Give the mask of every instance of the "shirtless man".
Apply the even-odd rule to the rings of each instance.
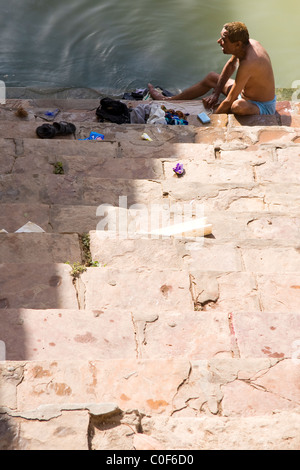
[[[148,86],[151,97],[155,100],[191,100],[202,96],[212,89],[214,90],[211,95],[203,99],[204,106],[209,109],[214,109],[215,114],[232,113],[239,115],[275,114],[276,109],[275,82],[271,62],[268,54],[259,42],[249,38],[248,30],[244,24],[240,22],[226,23],[221,32],[221,37],[217,42],[221,47],[224,54],[230,54],[231,58],[226,63],[220,75],[211,71],[203,80],[180,93],[171,97],[165,97],[150,84]],[[226,98],[218,105],[219,97],[222,92]],[[236,80],[230,78],[237,69]]]

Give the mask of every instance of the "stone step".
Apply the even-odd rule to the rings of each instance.
[[[292,353],[292,344],[295,339],[296,329],[285,335],[287,327],[283,326],[276,315],[269,315],[265,321],[264,331],[265,335],[262,341],[247,344],[253,339],[242,330],[248,327],[249,318],[259,330],[260,313],[233,315],[236,331],[234,337],[231,333],[233,321],[226,312],[217,311],[208,316],[205,312],[187,311],[175,311],[154,313],[141,310],[132,311],[121,309],[113,310],[108,308],[103,310],[37,309],[0,309],[1,329],[0,339],[6,344],[6,360],[20,361],[55,360],[72,360],[75,353],[81,360],[118,359],[143,359],[183,357],[202,360],[214,357],[255,357],[267,357],[290,358]],[[286,314],[284,325],[299,326],[299,321],[296,314]],[[285,338],[284,345],[279,338],[283,333]],[[274,332],[269,330],[266,325],[273,326]]]
[[[270,144],[248,145],[239,140],[222,141],[207,143],[180,143],[172,142],[165,134],[160,141],[143,141],[138,133],[136,137],[129,141],[122,139],[118,141],[84,141],[65,139],[7,138],[0,138],[1,148],[0,154],[1,168],[3,173],[13,168],[15,158],[21,166],[22,156],[29,166],[35,163],[38,167],[42,164],[52,164],[64,157],[74,156],[89,159],[95,157],[110,160],[114,158],[138,158],[149,159],[158,158],[167,162],[182,161],[187,165],[205,162],[207,166],[211,163],[221,163],[240,165],[244,163],[253,165],[255,171],[262,165],[262,169],[270,165],[277,165],[281,164],[283,169],[292,163],[298,165],[300,144],[290,143],[281,144],[276,142]]]
[[[168,196],[173,203],[183,203],[193,201],[203,205],[203,211],[208,214],[213,211],[256,212],[265,211],[270,212],[274,211],[279,212],[297,212],[299,208],[299,184],[275,183],[259,183],[249,184],[241,182],[241,183],[206,184],[200,185],[195,182],[190,182],[189,185],[184,185],[182,179],[170,179],[162,182],[162,188],[164,196]]]
[[[0,288],[0,309],[13,308],[21,309],[24,308],[37,308],[41,309],[56,308],[62,308],[77,309],[78,305],[76,292],[71,275],[72,269],[70,265],[59,263],[2,263],[0,266],[1,271]]]
[[[277,411],[274,415],[223,417],[202,417],[198,418],[186,417],[181,418],[174,416],[166,418],[162,416],[145,417],[142,421],[142,425],[145,439],[149,436],[155,439],[156,449],[181,450],[245,450],[299,450],[299,439],[297,435],[297,428],[299,428],[300,414],[296,411]],[[255,406],[252,402],[248,407]],[[121,442],[121,436],[118,441]]]
[[[16,231],[30,220],[40,226],[45,232],[54,233],[76,233],[81,234],[97,230],[103,230],[102,223],[105,213],[97,211],[97,206],[62,204],[45,204],[17,202],[1,203],[0,224],[0,230],[5,229],[9,234]],[[251,212],[217,211],[213,210],[203,214],[212,226],[212,236],[216,239],[229,239],[233,240],[254,239],[284,240],[293,242],[299,238],[300,222],[299,210],[287,213],[274,211]],[[175,216],[182,213],[183,208],[187,210],[191,206],[174,205],[166,200],[159,208],[166,214],[168,223],[173,222]],[[128,222],[128,231],[130,231],[131,224],[135,224],[136,218],[135,212],[131,209],[126,215]],[[118,207],[116,207],[114,220],[118,221]],[[148,212],[151,218],[151,205]],[[196,216],[194,209],[191,216]]]
[[[294,241],[299,238],[300,222],[300,214],[299,216],[290,211],[288,213],[264,212],[231,212],[213,211],[207,214],[208,221],[213,225],[213,234],[216,239],[229,239],[233,240],[248,239],[261,239]]]
[[[25,107],[30,115],[47,118],[50,116],[43,116],[44,112],[55,109],[61,111],[57,116],[63,116],[67,113],[89,112],[94,115],[96,110],[100,103],[100,99],[104,96],[97,90],[89,91],[82,96],[83,91],[81,89],[79,96],[77,92],[69,94],[69,90],[59,90],[49,94],[48,91],[40,93],[32,90],[25,90],[20,93],[20,88],[15,93],[15,90],[7,88],[7,99],[4,105],[2,105],[4,115],[7,115],[21,106]],[[279,97],[277,103],[275,116],[244,116],[237,119],[238,124],[253,125],[263,122],[270,125],[278,123],[287,125],[297,123],[296,117],[299,112],[299,108],[296,101],[281,100]],[[196,117],[198,113],[205,111],[202,100],[182,101],[173,100],[168,103],[161,101],[155,101],[149,100],[145,101],[127,100],[120,100],[125,103],[129,108],[138,106],[158,104],[166,106],[168,108],[177,109],[189,114],[188,119],[190,121],[192,117]],[[230,120],[235,120],[233,116],[229,116]],[[212,118],[217,117],[212,114]]]
[[[165,141],[147,142],[139,138],[130,142],[94,141],[63,140],[53,139],[40,139],[2,138],[0,141],[1,146],[0,155],[1,167],[4,173],[12,170],[15,164],[14,159],[20,166],[19,171],[26,169],[26,164],[31,168],[35,164],[38,168],[53,164],[65,157],[80,157],[84,159],[88,162],[94,158],[106,160],[123,159],[119,161],[124,162],[124,158],[140,158],[149,160],[154,159],[162,159],[176,162],[177,159],[185,159],[196,158],[202,160],[214,162],[215,158],[214,145],[189,143],[172,143],[165,139]]]
[[[1,203],[0,221],[0,230],[5,230],[9,233],[13,233],[25,225],[29,220],[42,228],[46,232],[52,232],[52,229],[50,217],[50,211],[51,207],[47,204],[31,203],[26,203],[22,202]],[[56,232],[61,232],[60,230],[56,230]],[[73,212],[75,214],[76,207]],[[70,229],[68,233],[72,232]]]
[[[21,202],[25,203],[46,204],[50,205],[55,204],[62,204],[98,206],[102,204],[109,204],[115,206],[119,204],[119,197],[126,197],[128,206],[135,204],[158,203],[162,197],[162,190],[159,181],[151,180],[101,179],[96,177],[57,175],[53,174],[49,175],[41,175],[38,173],[24,179],[23,175],[4,175],[0,181],[0,199],[1,203],[17,203]]]
[[[105,403],[87,403],[50,405],[26,412],[11,411],[6,409],[2,419],[3,423],[1,450],[60,450],[64,451],[93,450],[116,452],[115,459],[121,458],[121,451],[134,451],[137,456],[124,458],[140,458],[136,451],[152,450],[152,461],[162,461],[161,452],[169,451],[169,459],[173,459],[173,465],[178,460],[181,464],[188,461],[192,464],[195,460],[192,455],[186,456],[182,453],[178,455],[178,451],[193,452],[199,450],[250,450],[298,450],[299,442],[297,431],[299,424],[299,411],[279,411],[273,415],[263,415],[259,417],[201,417],[197,418],[191,417],[178,418],[174,417],[156,417],[148,415],[141,418],[137,411],[125,413],[115,409],[114,404]],[[113,456],[104,457],[103,462],[113,463]],[[13,439],[9,434],[16,429],[20,430],[21,436],[16,431]],[[61,430],[66,430],[68,436],[60,437]],[[47,422],[40,418],[47,415]],[[177,453],[173,456],[172,451]]]
[[[213,271],[271,273],[296,273],[300,271],[300,248],[298,240],[290,241],[280,240],[245,240],[233,241],[229,239],[220,239],[216,240],[206,237],[198,237],[194,240],[184,239],[184,237],[159,239],[151,238],[122,239],[118,237],[105,239],[101,236],[104,232],[92,231],[90,235],[91,255],[94,260],[101,260],[101,264],[110,268],[121,269],[129,269],[133,266],[143,269],[162,269],[167,266],[172,269],[195,270],[206,272]]]
[[[9,233],[13,233],[29,221],[31,221],[39,226],[47,233],[72,233],[83,234],[95,229],[100,219],[97,215],[97,207],[93,206],[52,205],[33,203],[16,202],[12,203],[2,203],[0,217],[0,230],[5,230]]]
[[[81,90],[78,95],[77,91],[69,93],[69,90],[55,90],[49,94],[48,91],[40,93],[32,90],[27,90],[20,92],[19,90],[7,89],[7,99],[3,107],[6,115],[11,111],[13,111],[22,105],[32,114],[36,116],[42,116],[46,110],[52,110],[57,109],[60,111],[59,116],[63,116],[66,113],[77,113],[85,111],[89,111],[94,114],[96,109],[100,105],[100,100],[104,96],[97,90],[88,90],[88,92]],[[293,124],[293,120],[297,124],[296,118],[299,113],[299,108],[296,101],[281,100],[280,97],[277,102],[275,116],[246,116],[238,118],[237,123],[247,125],[254,125],[262,122],[270,125],[278,123],[289,125]],[[168,103],[161,101],[154,102],[150,100],[145,101],[127,100],[120,99],[130,108],[139,106],[157,104],[163,105],[169,108],[177,109],[189,114],[188,119],[190,121],[192,117],[196,117],[198,113],[205,111],[202,100],[182,101],[173,100]],[[217,117],[212,114],[212,118]],[[50,118],[46,115],[45,118]],[[233,119],[233,116],[228,117]]]
[[[21,106],[27,111],[28,115],[23,117],[24,120],[63,121],[76,121],[80,122],[89,121],[93,121],[98,122],[98,118],[95,111],[100,104],[100,99],[29,99],[25,100],[17,99],[8,99],[2,107],[0,115],[0,120],[11,120],[18,121],[23,116],[19,116],[15,113]],[[205,111],[202,100],[184,101],[173,101],[171,105],[161,102],[155,103],[151,100],[147,101],[125,100],[121,100],[130,109],[138,107],[142,109],[145,106],[163,106],[181,111],[185,114],[188,114],[187,121],[193,125],[202,126],[201,121],[196,117],[199,113]],[[213,125],[222,119],[227,121],[227,116],[211,116],[211,120]],[[55,111],[56,115],[54,116],[49,115],[49,111],[51,112]]]
[[[22,449],[26,443],[26,449],[117,449],[132,450],[140,443],[134,433],[143,433],[145,438],[150,435],[161,449],[264,449],[268,448],[296,450],[299,445],[298,427],[300,422],[298,389],[299,368],[292,360],[264,359],[234,359],[214,358],[210,360],[160,359],[145,360],[130,359],[116,360],[96,360],[25,361],[1,363],[2,445],[9,445],[8,429],[18,428],[19,432],[14,434],[13,446]],[[66,439],[66,432],[72,435],[72,439]],[[47,426],[45,436],[45,419]]]
[[[126,198],[127,208],[135,204],[152,204],[165,203],[168,196],[170,203],[194,203],[202,206],[203,213],[209,213],[214,211],[255,212],[284,212],[288,211],[296,213],[299,209],[299,184],[291,183],[235,183],[201,184],[197,182],[190,182],[187,186],[182,178],[171,178],[166,180],[112,179],[82,176],[56,175],[33,175],[25,179],[22,175],[14,175],[10,174],[2,176],[0,183],[0,203],[24,203],[70,205],[91,205],[98,206],[104,204],[118,206],[120,197]]]
[[[17,309],[13,310],[9,309],[0,310],[1,326],[1,340],[5,342],[6,348],[6,360],[12,361],[59,360],[63,358],[70,361],[75,355],[83,360],[108,359],[136,359],[136,346],[133,320],[130,312],[114,311],[104,313],[98,310],[86,311],[75,309],[71,310],[62,308],[57,310],[41,309],[43,310]]]
[[[191,292],[195,310],[205,310],[210,311],[216,308],[225,309],[232,312],[233,306],[236,311],[242,312],[260,310],[264,312],[281,312],[297,311],[299,303],[299,292],[300,278],[298,273],[271,273],[227,272],[202,272],[196,271],[190,271]]]
[[[0,309],[1,329],[0,339],[5,345],[6,361],[18,361],[72,360],[75,354],[82,360],[141,359],[145,360],[185,358],[191,360],[225,359],[270,359],[298,361],[300,316],[299,312],[232,312],[222,311],[217,309],[209,313],[202,311],[162,311],[155,314],[151,312],[106,309],[108,310],[32,309]]]
[[[261,239],[294,241],[299,238],[300,222],[300,214],[289,212],[290,214],[273,212],[236,212],[211,211],[200,215],[206,216],[208,224],[212,224],[212,236],[218,239],[229,239],[233,240],[248,239]],[[120,208],[110,210],[111,218],[103,211],[97,210],[95,206],[50,205],[48,218],[42,218],[41,208],[31,212],[37,219],[41,218],[46,231],[83,233],[102,229],[105,222],[111,220],[114,228],[118,232],[119,220],[118,215]],[[168,223],[175,222],[176,214],[182,215],[182,210],[188,208],[181,205],[177,207],[167,201],[158,206],[158,211],[165,214]],[[129,208],[126,213],[128,236],[132,236],[132,229],[139,226],[137,212]],[[5,214],[13,208],[15,212],[20,212],[20,222],[22,219],[22,208],[17,204],[2,204],[3,216],[0,220],[6,220]],[[150,220],[153,207],[150,206],[148,212]],[[17,229],[20,225],[13,225]]]
[[[225,271],[185,270],[167,269],[155,270],[150,267],[144,268],[119,269],[106,267],[88,268],[81,276],[77,286],[79,302],[82,309],[90,310],[111,308],[116,309],[125,309],[150,311],[156,313],[167,311],[190,310],[190,309],[211,311],[215,309],[230,311],[234,309],[238,311],[257,311],[273,312],[280,311],[284,312],[297,311],[300,299],[299,294],[300,276],[298,272],[290,273],[259,273],[235,271]]]
[[[195,263],[182,269],[173,267],[162,269],[151,266],[138,267],[134,264],[129,268],[122,267],[116,268],[103,265],[100,258],[96,267],[86,268],[81,265],[30,263],[2,263],[0,308],[78,308],[90,310],[125,309],[150,311],[156,313],[163,311],[207,310],[218,309],[230,311],[234,308],[239,311],[253,311],[260,310],[268,312],[297,310],[299,303],[299,290],[300,281],[299,272],[268,272],[235,271],[229,270],[216,271],[201,268]],[[81,274],[75,285],[72,280]],[[248,257],[251,265],[251,252]]]
[[[235,162],[212,159],[212,148],[207,160],[203,160],[204,155],[199,155],[199,161],[195,161],[195,157],[183,158],[179,153],[176,159],[176,154],[168,156],[161,153],[155,156],[143,157],[138,156],[127,158],[108,155],[104,152],[99,151],[97,156],[68,155],[60,156],[50,155],[44,156],[32,154],[26,157],[19,157],[0,155],[0,174],[20,174],[25,175],[62,173],[69,176],[75,177],[79,176],[118,179],[141,179],[172,180],[178,178],[175,174],[173,169],[178,161],[183,163],[185,173],[181,180],[186,184],[191,182],[201,184],[239,183],[242,177],[243,183],[289,183],[300,184],[298,167],[300,167],[300,147],[297,147],[290,159],[283,158],[279,161],[270,161],[266,159],[256,164],[252,161],[245,161],[249,155],[245,155],[245,160],[237,158]],[[135,148],[132,153],[139,154]],[[119,147],[120,153],[124,150]]]
[[[22,175],[23,177],[37,174],[41,175],[62,174],[73,177],[95,177],[103,179],[152,179],[164,179],[163,162],[157,159],[137,158],[126,159],[124,158],[108,157],[100,152],[98,156],[70,156],[52,157],[54,156],[41,157],[40,155],[28,157],[18,157],[8,164],[6,156],[0,157],[0,166],[2,160],[2,174]],[[175,166],[176,162],[172,165]]]
[[[0,233],[0,263],[40,263],[44,264],[49,263],[63,263],[67,262],[74,263],[81,263],[82,257],[79,239],[77,234],[68,234],[30,233]]]
[[[139,141],[143,140],[142,135],[146,132],[152,140],[159,142],[172,140],[172,142],[194,142],[197,127],[193,125],[183,126],[179,126],[143,124],[124,124],[120,125],[107,122],[101,123],[94,120],[83,122],[72,121],[76,128],[75,134],[63,136],[58,136],[48,140],[55,141],[63,140],[72,141],[89,138],[91,132],[96,132],[104,135],[104,140],[113,142],[137,140]],[[36,135],[36,128],[46,122],[42,120],[30,119],[21,120],[13,121],[0,120],[0,133],[7,138],[11,138],[34,139],[38,141],[47,139],[41,139]]]
[[[80,278],[77,287],[79,303],[82,309],[92,310],[96,309],[105,310],[109,308],[117,309],[158,313],[164,311],[180,311],[193,310],[193,304],[192,297],[190,293],[190,281],[188,272],[179,270],[172,269],[152,270],[151,268],[141,269],[133,267],[130,269],[117,269],[106,267],[87,268]],[[100,266],[102,266],[101,260],[99,260]]]
[[[241,240],[237,242],[226,239],[217,240],[206,238],[196,240],[167,238],[163,239],[148,238],[129,238],[120,241],[118,237],[104,239],[101,232],[93,231],[90,233],[91,243],[91,254],[94,261],[101,260],[101,264],[112,268],[123,269],[130,269],[133,265],[137,268],[145,268],[162,269],[167,266],[171,269],[196,269],[200,271],[239,271],[265,273],[287,272],[291,273],[299,271],[299,246],[297,240],[292,241],[263,239],[253,240]],[[81,263],[82,257],[79,240],[77,234],[37,233],[0,233],[0,263]]]
[[[141,413],[168,416],[172,415],[191,416],[255,416],[273,414],[275,401],[278,410],[299,411],[299,395],[297,389],[297,380],[299,376],[299,367],[291,360],[287,359],[283,361],[275,358],[250,358],[246,359],[218,358],[191,361],[183,357],[179,359],[118,359],[104,360],[94,359],[92,363],[81,359],[75,360],[13,362],[1,363],[2,368],[8,375],[2,374],[5,385],[11,387],[11,400],[16,394],[19,410],[25,412],[53,402],[59,393],[59,383],[61,391],[61,404],[105,402],[114,403],[122,410],[136,409]],[[24,378],[18,385],[12,379],[15,371],[8,371],[14,364],[22,370],[16,371]],[[246,392],[238,400],[234,393],[239,388]],[[220,402],[225,405],[221,410],[218,406]]]
[[[105,310],[110,307],[118,309],[129,309],[151,311],[186,309],[192,310],[194,306],[190,292],[190,281],[188,272],[168,269],[159,271],[142,271],[133,267],[129,270],[116,270],[103,267],[87,268],[87,272],[83,272],[86,268],[80,265],[71,265],[59,263],[1,263],[1,285],[0,308],[18,308],[41,309],[57,308],[97,310]],[[72,280],[81,274],[75,285]]]

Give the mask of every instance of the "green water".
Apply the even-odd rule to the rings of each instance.
[[[220,72],[228,57],[223,55],[216,41],[225,22],[238,20],[246,23],[251,37],[260,41],[267,48],[273,64],[277,87],[291,87],[293,82],[300,79],[299,29],[300,3],[294,0],[272,0],[244,2],[233,0],[211,0],[207,2],[200,0],[121,0],[51,0],[0,0],[1,13],[0,20],[1,41],[0,48],[0,78],[9,87],[90,87],[114,94],[146,86],[149,81],[172,91],[185,88],[198,81],[211,70]]]

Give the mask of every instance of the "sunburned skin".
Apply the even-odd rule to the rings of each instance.
[[[258,41],[250,39],[250,44],[247,49],[246,56],[244,59],[239,59],[240,67],[243,66],[249,75],[249,77],[241,93],[244,98],[259,101],[268,101],[273,99],[275,94],[275,82],[271,62],[268,54]]]
[[[224,54],[230,54],[231,58],[227,62],[223,68],[221,75],[211,71],[203,80],[180,93],[171,97],[166,97],[156,90],[151,83],[148,84],[149,92],[153,99],[166,101],[175,100],[191,100],[202,96],[213,88],[213,93],[209,96],[203,99],[204,106],[212,110],[216,113],[255,114],[259,114],[259,107],[247,100],[263,102],[274,100],[275,94],[275,81],[270,58],[267,52],[259,42],[250,38],[248,44],[244,45],[241,41],[231,42],[228,37],[228,31],[224,27],[217,42],[220,46]],[[224,101],[218,104],[218,99],[222,92],[226,97]],[[236,80],[230,78],[237,69]]]

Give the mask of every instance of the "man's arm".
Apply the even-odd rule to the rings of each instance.
[[[215,114],[220,114],[224,113],[226,114],[230,112],[232,104],[238,97],[244,88],[249,79],[251,71],[247,65],[243,64],[239,67],[237,74],[236,79],[228,95],[215,111]]]
[[[232,56],[227,62],[223,68],[223,69],[219,77],[219,79],[213,93],[208,97],[203,99],[203,101],[206,107],[210,108],[214,106],[217,102],[222,91],[229,78],[232,76],[236,69],[238,61],[238,57]]]
[[[232,56],[227,62],[224,67],[221,73],[216,87],[214,93],[220,95],[226,83],[236,70],[236,69],[238,62],[238,58],[234,56]]]

